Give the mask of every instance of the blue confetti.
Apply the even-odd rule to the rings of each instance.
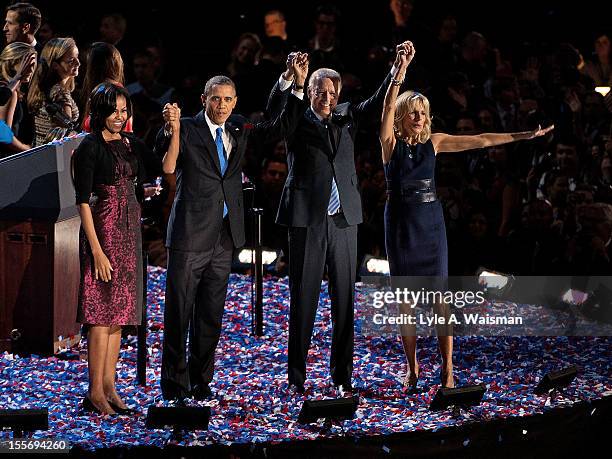
[[[165,281],[165,269],[150,267],[148,283],[148,351],[147,388],[136,384],[136,337],[123,339],[118,369],[118,389],[128,405],[141,411],[140,416],[114,417],[84,414],[79,407],[87,388],[87,369],[85,342],[51,357],[22,357],[6,353],[0,356],[0,407],[5,408],[26,408],[49,407],[49,431],[34,433],[34,438],[61,437],[85,449],[146,445],[161,447],[165,444],[192,445],[273,442],[325,438],[341,435],[358,436],[379,435],[418,430],[434,430],[470,422],[469,417],[456,418],[449,411],[431,412],[428,407],[439,386],[440,362],[435,338],[420,338],[418,352],[423,392],[410,394],[401,387],[406,368],[401,343],[396,336],[366,336],[361,333],[359,309],[356,314],[354,385],[360,392],[361,401],[354,419],[343,424],[344,432],[339,428],[323,429],[316,425],[299,425],[296,420],[303,400],[336,397],[329,374],[331,327],[330,303],[326,283],[322,285],[320,302],[308,362],[308,377],[305,396],[289,394],[286,376],[289,290],[287,279],[267,278],[264,283],[265,337],[251,336],[251,280],[245,276],[231,275],[221,340],[217,349],[215,377],[211,385],[216,395],[208,404],[212,412],[208,431],[197,431],[175,441],[170,431],[146,429],[145,422],[147,406],[164,404],[159,386]],[[489,337],[467,336],[454,339],[455,375],[458,385],[483,383],[488,387],[482,404],[471,411],[476,415],[488,419],[529,416],[579,401],[598,399],[612,390],[609,369],[612,347],[608,337]],[[534,395],[533,390],[544,373],[575,364],[581,369],[576,380],[557,400]]]

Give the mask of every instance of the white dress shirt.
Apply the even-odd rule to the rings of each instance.
[[[208,116],[206,112],[204,112],[205,119],[211,133],[214,142],[216,139],[216,132],[218,127],[222,128],[222,138],[227,158],[229,161],[230,154],[234,146],[235,140],[229,134],[225,128],[225,123],[221,125],[214,124]]]

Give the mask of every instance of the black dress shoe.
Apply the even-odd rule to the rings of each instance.
[[[335,384],[335,387],[343,392],[350,392],[350,393],[354,392],[354,389],[351,382],[345,382],[343,383]]]
[[[198,401],[203,401],[208,399],[212,397],[212,391],[208,384],[198,384],[200,385],[195,385],[191,392],[191,396]]]
[[[117,414],[122,415],[132,415],[138,412],[134,409],[128,407],[126,408],[122,408],[119,406],[113,403],[112,401],[108,400],[109,405]]]
[[[169,401],[180,401],[189,396],[189,394],[186,389],[181,386],[173,381],[169,380],[162,380],[160,386],[161,384],[162,394],[164,400]]]
[[[290,383],[289,386],[289,392],[294,393],[296,393],[302,395],[305,393],[305,389],[303,384],[294,383]]]

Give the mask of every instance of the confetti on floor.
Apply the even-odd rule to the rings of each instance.
[[[221,340],[218,347],[216,371],[212,386],[216,398],[206,403],[213,409],[208,431],[196,431],[176,441],[170,431],[147,429],[144,424],[147,407],[153,404],[164,405],[159,386],[165,279],[165,269],[150,267],[148,287],[148,351],[147,388],[136,384],[136,340],[132,336],[123,340],[118,373],[118,389],[127,404],[140,410],[140,415],[131,417],[90,415],[82,412],[79,405],[87,389],[87,363],[78,357],[84,354],[84,343],[57,356],[45,358],[35,356],[21,357],[6,353],[0,357],[0,407],[5,408],[26,408],[49,407],[49,432],[37,432],[34,437],[63,438],[86,449],[144,445],[161,447],[166,444],[198,445],[288,441],[298,439],[314,439],[347,434],[356,436],[379,435],[424,429],[433,430],[469,422],[469,417],[455,418],[448,411],[430,412],[428,406],[439,386],[440,363],[435,338],[422,338],[418,341],[422,392],[408,395],[401,385],[406,368],[399,337],[390,335],[366,336],[361,333],[359,310],[356,319],[353,385],[360,391],[361,400],[355,419],[330,428],[315,424],[304,426],[296,422],[303,399],[335,397],[328,371],[331,329],[329,301],[326,284],[323,284],[309,359],[305,396],[289,394],[286,378],[289,288],[286,279],[267,278],[264,285],[265,337],[251,336],[251,278],[232,274],[226,306]],[[537,414],[558,406],[570,405],[578,401],[598,399],[612,390],[610,370],[612,343],[609,337],[454,337],[455,374],[458,385],[483,383],[488,387],[483,403],[471,412],[480,419],[496,419]],[[546,373],[569,365],[576,365],[581,369],[577,379],[565,392],[564,396],[552,401],[532,394],[537,382]]]

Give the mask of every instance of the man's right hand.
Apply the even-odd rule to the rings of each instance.
[[[167,103],[164,107],[162,112],[163,118],[166,124],[166,128],[170,128],[174,132],[180,132],[180,124],[181,110],[176,103],[171,104]]]

